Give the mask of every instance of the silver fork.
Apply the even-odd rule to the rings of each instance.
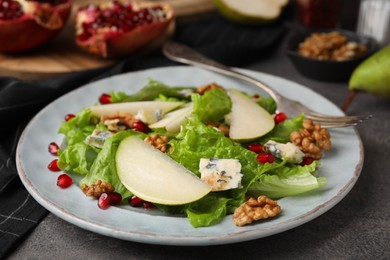
[[[274,99],[277,105],[277,111],[285,113],[288,117],[294,117],[304,113],[307,119],[311,119],[325,128],[332,128],[350,126],[356,125],[372,117],[371,115],[347,116],[334,116],[322,114],[314,111],[304,105],[298,101],[289,99],[285,97],[262,82],[256,79],[208,58],[185,45],[176,42],[168,41],[163,45],[163,52],[166,57],[174,61],[203,68],[209,70],[243,80],[260,88],[267,93],[270,97]]]

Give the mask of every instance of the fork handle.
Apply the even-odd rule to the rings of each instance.
[[[172,60],[182,63],[199,67],[219,73],[234,77],[255,85],[259,87],[275,100],[276,103],[279,103],[282,97],[275,91],[263,83],[256,79],[232,69],[209,58],[190,48],[189,47],[176,42],[169,41],[164,44],[163,48],[163,52],[165,56]]]

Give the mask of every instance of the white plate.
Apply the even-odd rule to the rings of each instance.
[[[17,151],[17,166],[20,177],[26,188],[37,201],[50,211],[61,218],[82,228],[108,236],[126,240],[155,244],[174,245],[208,245],[232,243],[255,239],[279,233],[301,225],[319,216],[337,204],[352,188],[359,176],[363,162],[363,147],[359,136],[354,128],[331,129],[333,148],[325,155],[317,176],[325,176],[329,183],[320,190],[300,196],[290,197],[278,200],[283,210],[279,217],[244,227],[235,227],[231,216],[225,217],[222,222],[214,226],[201,228],[193,228],[185,217],[166,216],[155,211],[131,208],[130,206],[112,207],[106,210],[99,209],[96,201],[85,196],[76,184],[66,189],[61,189],[56,186],[57,173],[50,172],[46,166],[55,158],[48,153],[48,144],[53,141],[60,143],[63,137],[56,132],[67,113],[76,113],[85,107],[96,103],[100,94],[112,90],[132,93],[143,87],[149,77],[171,86],[199,86],[213,81],[227,88],[236,88],[252,93],[261,93],[258,89],[214,73],[190,67],[176,66],[147,70],[110,77],[87,85],[69,93],[54,101],[37,114],[27,126],[20,139]],[[290,81],[266,74],[250,71],[243,71],[266,82],[288,97],[296,99],[319,111],[342,116],[341,111],[331,102],[307,88]]]

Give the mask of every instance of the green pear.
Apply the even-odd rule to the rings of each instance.
[[[353,72],[350,78],[349,83],[349,94],[344,103],[342,107],[342,111],[346,112],[352,101],[359,92],[364,92],[378,96],[390,98],[390,44],[375,53],[362,62]]]
[[[386,97],[390,97],[390,44],[375,53],[364,61],[355,69],[350,78],[349,85],[349,90],[362,91],[379,96]]]

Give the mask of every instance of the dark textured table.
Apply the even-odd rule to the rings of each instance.
[[[115,239],[90,232],[68,223],[52,214],[48,215],[18,248],[11,253],[10,259],[171,259],[217,259],[221,258],[238,259],[390,259],[390,100],[364,94],[360,94],[348,110],[350,114],[372,114],[374,118],[357,127],[364,145],[365,159],[361,175],[356,184],[348,195],[332,209],[315,219],[303,225],[288,231],[268,237],[252,241],[226,245],[203,247],[182,247],[151,245],[125,241]],[[327,83],[311,80],[300,75],[287,58],[283,52],[285,42],[283,40],[276,48],[265,57],[259,57],[258,61],[246,67],[247,68],[287,78],[311,88],[340,106],[347,95],[347,83]],[[338,174],[342,174],[341,168]]]

